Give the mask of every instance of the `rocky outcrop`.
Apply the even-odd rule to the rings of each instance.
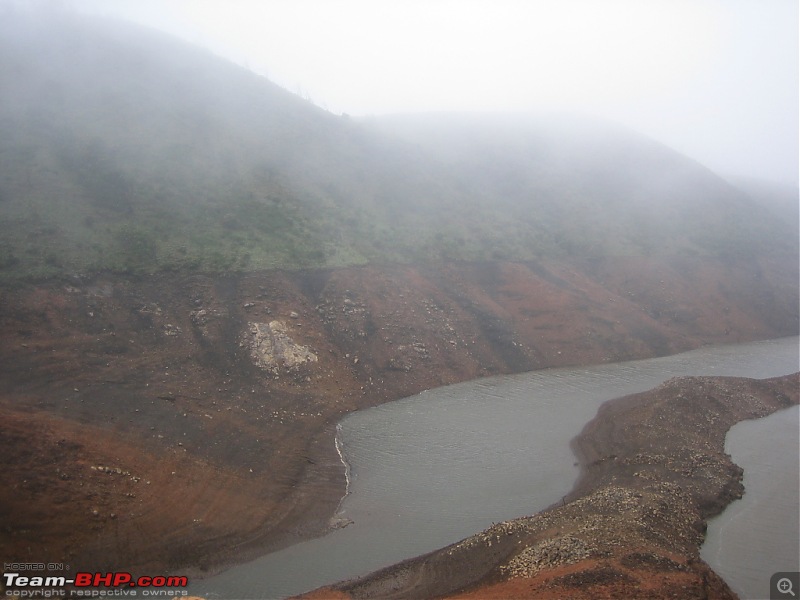
[[[255,365],[277,376],[283,371],[296,373],[302,368],[318,361],[318,357],[308,347],[298,344],[289,336],[286,324],[278,320],[274,320],[268,323],[249,323],[241,344],[249,349],[251,358]]]

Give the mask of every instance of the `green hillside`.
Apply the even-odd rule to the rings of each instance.
[[[137,26],[61,14],[52,17],[10,14],[0,22],[0,274],[4,279],[99,271],[137,273],[170,270],[216,271],[324,267],[380,262],[447,260],[533,259],[540,256],[675,253],[715,254],[794,251],[793,227],[699,165],[654,142],[610,125],[560,118],[431,115],[360,121],[327,113],[258,76],[194,47]]]

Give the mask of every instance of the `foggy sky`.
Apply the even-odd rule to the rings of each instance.
[[[366,115],[428,111],[574,111],[613,119],[653,137],[702,162],[723,176],[754,177],[798,185],[798,0],[75,0],[79,6],[123,16],[177,34],[265,75],[278,84],[337,114]]]

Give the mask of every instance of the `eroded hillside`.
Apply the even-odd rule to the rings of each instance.
[[[710,344],[797,334],[797,272],[780,263],[749,259],[719,261],[678,258],[524,263],[443,264],[437,267],[368,267],[312,272],[274,272],[224,277],[194,275],[130,279],[102,276],[5,287],[1,297],[0,403],[4,447],[0,507],[7,518],[0,540],[4,555],[72,560],[88,568],[208,568],[324,530],[343,490],[343,473],[333,445],[333,426],[344,413],[437,386],[490,374],[654,356]]]

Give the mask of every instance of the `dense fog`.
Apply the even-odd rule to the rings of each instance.
[[[315,0],[293,2],[162,0],[79,0],[73,5],[134,20],[180,35],[267,76],[280,85],[336,113],[359,115],[439,111],[497,111],[567,110],[613,119],[666,143],[726,176],[759,178],[797,185],[798,149],[798,5],[793,0],[669,1],[606,0],[602,2],[533,0],[404,2],[351,0],[333,3]]]

